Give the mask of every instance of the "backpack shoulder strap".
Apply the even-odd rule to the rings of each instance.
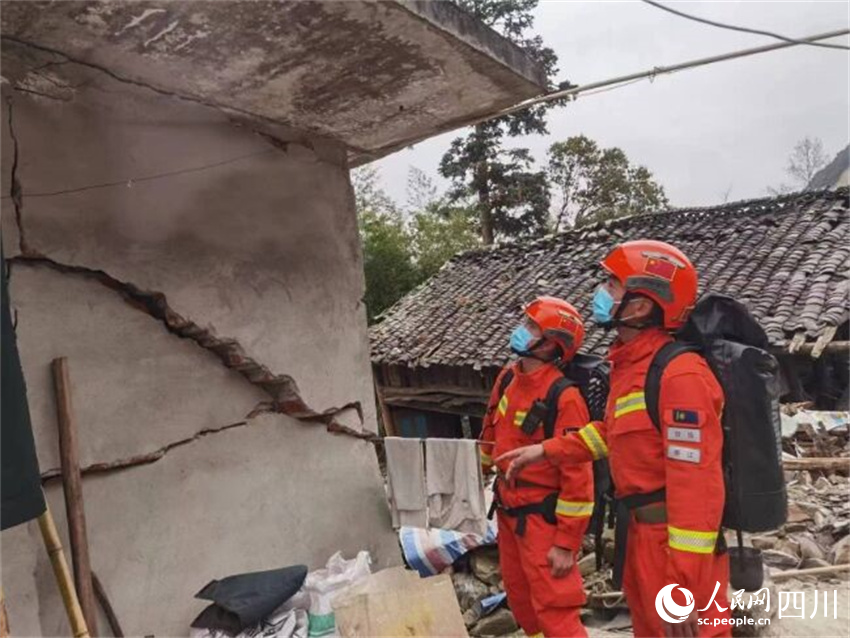
[[[508,367],[502,375],[499,384],[499,389],[498,393],[500,398],[504,394],[507,388],[513,379],[514,377],[514,371],[512,367]]]
[[[544,429],[544,439],[551,439],[554,435],[555,425],[557,420],[560,397],[566,389],[575,385],[573,381],[565,376],[559,376],[550,386],[545,399],[546,411],[546,415],[543,423]]]
[[[657,430],[661,432],[661,422],[659,412],[659,401],[661,381],[665,368],[679,355],[689,352],[699,352],[699,346],[681,341],[673,341],[661,347],[653,358],[648,370],[644,387],[645,400],[649,417]]]

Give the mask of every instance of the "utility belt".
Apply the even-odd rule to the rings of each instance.
[[[663,488],[649,493],[635,494],[616,499],[616,511],[614,561],[612,580],[615,586],[619,589],[622,585],[622,578],[626,557],[629,524],[632,516],[636,522],[643,524],[663,524],[667,522],[666,490]],[[725,538],[721,532],[717,538],[715,553],[722,553],[726,551]]]
[[[553,525],[557,524],[556,510],[559,493],[556,488],[517,478],[514,485],[519,488],[555,489],[542,500],[538,502],[510,508],[503,505],[499,495],[499,484],[504,480],[498,475],[494,485],[494,499],[488,514],[488,519],[492,519],[496,509],[506,516],[517,519],[516,534],[521,537],[525,534],[527,518],[530,515],[541,515],[546,523]]]

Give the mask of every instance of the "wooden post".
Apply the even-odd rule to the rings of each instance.
[[[69,569],[66,561],[58,532],[48,506],[45,511],[38,519],[39,526],[48,555],[51,562],[60,592],[71,626],[74,638],[89,638],[89,634],[84,616],[74,587]]]
[[[96,615],[96,601],[93,588],[86,528],[81,474],[79,464],[77,440],[77,432],[72,405],[71,390],[67,359],[63,357],[53,360],[53,374],[56,393],[57,413],[59,432],[60,453],[67,518],[76,589],[89,632],[93,635],[97,636]]]
[[[381,419],[384,427],[384,436],[397,436],[395,425],[392,416],[391,408],[387,404],[384,398],[383,388],[376,380],[374,386],[381,415]]]

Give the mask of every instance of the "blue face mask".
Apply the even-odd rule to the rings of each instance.
[[[513,352],[520,356],[527,356],[531,353],[529,351],[534,345],[535,338],[524,324],[520,324],[513,331],[510,338],[510,347]]]
[[[613,309],[615,304],[615,300],[604,286],[599,286],[594,294],[592,306],[592,313],[594,321],[599,325],[603,327],[609,326],[613,321]]]

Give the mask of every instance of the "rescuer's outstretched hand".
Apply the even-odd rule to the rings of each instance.
[[[505,479],[509,485],[513,486],[517,475],[521,469],[530,464],[544,460],[544,449],[542,444],[536,444],[528,446],[522,447],[509,451],[495,459],[495,464],[506,460],[511,462],[505,474]]]

